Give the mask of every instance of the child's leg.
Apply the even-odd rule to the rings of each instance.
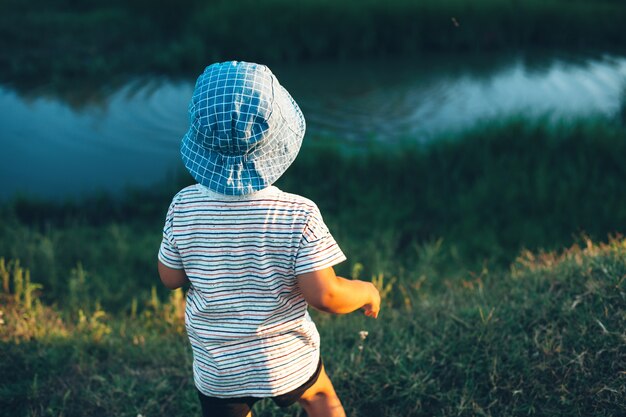
[[[305,391],[298,401],[304,409],[309,417],[345,417],[345,412],[330,380],[323,367],[320,374],[315,384]]]

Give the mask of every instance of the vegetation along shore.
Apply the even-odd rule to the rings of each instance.
[[[626,412],[626,354],[623,331],[626,314],[626,243],[620,234],[625,232],[626,130],[620,119],[590,118],[561,125],[521,118],[482,123],[469,131],[437,139],[431,145],[399,145],[396,149],[373,144],[350,150],[319,140],[310,140],[277,186],[314,198],[349,260],[338,267],[339,274],[374,280],[383,293],[385,306],[378,321],[368,321],[357,314],[339,317],[314,313],[320,328],[327,365],[351,415],[369,416],[572,415],[617,416]],[[164,214],[172,194],[191,180],[184,176],[149,190],[134,190],[119,200],[103,195],[65,203],[21,198],[0,205],[0,275],[3,281],[0,308],[0,374],[0,410],[16,410],[14,415],[193,415],[198,406],[189,373],[190,357],[182,319],[183,292],[169,292],[158,283],[155,260]],[[259,416],[281,415],[271,403],[263,403]],[[319,176],[332,166],[332,175]]]
[[[479,52],[533,48],[598,49],[614,49],[626,46],[626,33],[623,29],[626,11],[622,0],[575,1],[555,0],[482,0],[478,2],[455,0],[398,0],[386,1],[274,0],[261,2],[252,0],[167,0],[156,3],[145,0],[34,1],[7,0],[0,3],[0,81],[21,89],[44,85],[61,88],[75,86],[78,81],[89,85],[114,82],[117,77],[152,74],[190,77],[210,62],[228,59],[236,59],[262,62],[270,65],[301,61],[367,59],[400,56],[406,58],[432,52]]]
[[[322,337],[322,353],[349,416],[558,416],[566,415],[621,416],[626,410],[624,320],[626,313],[626,240],[616,238],[606,243],[572,247],[564,251],[543,253],[523,252],[506,271],[483,271],[478,274],[437,275],[426,261],[419,275],[401,281],[390,275],[378,275],[374,280],[382,290],[384,305],[380,318],[374,322],[361,315],[335,316],[313,313]],[[38,294],[46,291],[28,279],[29,274],[14,261],[0,260],[0,274],[3,280],[0,316],[0,372],[0,415],[41,416],[53,415],[180,416],[198,415],[199,408],[190,373],[191,357],[184,332],[182,290],[175,291],[166,300],[155,295],[125,312],[114,314],[97,305],[80,302],[72,307],[42,303]],[[299,415],[299,409],[293,406],[286,414],[265,400],[257,411],[259,416]],[[64,287],[71,297],[80,296],[80,272]],[[440,279],[443,285],[438,290],[427,284],[433,279]],[[359,265],[354,266],[354,276],[359,276]]]

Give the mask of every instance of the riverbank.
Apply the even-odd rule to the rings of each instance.
[[[68,0],[53,2],[37,0],[27,3],[11,0],[0,4],[0,50],[0,82],[22,90],[40,86],[61,89],[74,86],[78,79],[86,85],[115,84],[117,79],[136,75],[159,74],[188,77],[195,75],[209,62],[230,59],[258,61],[271,65],[293,62],[417,56],[431,52],[479,52],[535,48],[596,49],[609,50],[626,46],[626,35],[622,23],[626,18],[626,8],[620,0],[585,1],[541,0],[523,1],[483,0],[479,3],[460,1],[422,1],[396,0],[388,2],[370,1],[299,1],[277,0],[261,2],[248,0],[203,2],[196,0],[153,2],[94,1],[84,4]]]
[[[349,260],[336,268],[340,274],[374,281],[384,295],[383,311],[377,322],[358,315],[332,316],[312,312],[322,335],[324,360],[350,416],[453,416],[574,415],[619,416],[626,412],[624,374],[626,366],[622,329],[625,312],[626,240],[617,235],[626,233],[626,197],[622,191],[626,178],[626,125],[618,118],[581,119],[561,125],[518,118],[484,123],[462,134],[440,138],[429,145],[409,144],[392,148],[374,142],[357,150],[309,141],[277,186],[313,198]],[[173,194],[191,180],[183,174],[176,180],[148,190],[136,190],[117,200],[105,194],[67,203],[18,199],[0,206],[0,281],[0,374],[0,409],[27,416],[62,415],[67,417],[106,414],[134,417],[157,415],[187,416],[199,413],[191,375],[191,359],[182,319],[183,292],[169,292],[158,283],[155,261],[165,211]],[[262,417],[283,415],[271,402],[262,402],[257,412]],[[358,336],[361,330],[370,332],[364,341]]]
[[[384,296],[382,312],[376,322],[357,313],[345,317],[312,312],[321,334],[324,362],[349,415],[369,417],[394,416],[502,416],[527,415],[556,416],[569,415],[618,416],[626,412],[625,365],[623,318],[626,313],[626,240],[616,239],[603,244],[586,243],[558,253],[522,253],[506,272],[484,271],[455,280],[429,273],[401,283],[388,276],[377,277]],[[0,270],[5,286],[1,294],[0,348],[1,360],[0,409],[16,415],[40,416],[49,415],[183,416],[198,415],[199,408],[191,376],[191,356],[184,330],[182,294],[180,290],[161,300],[156,296],[123,314],[111,315],[100,307],[80,301],[75,307],[44,304],[36,295],[43,291],[23,278],[28,274],[13,263],[7,268],[0,260]],[[262,401],[255,410],[257,417],[286,415],[269,401]],[[444,280],[445,286],[435,289],[422,285],[432,279]],[[299,415],[295,406],[288,410],[288,415]],[[369,333],[365,339],[359,335],[363,330]]]
[[[605,118],[589,119],[554,125],[545,121],[516,118],[486,122],[458,135],[440,137],[428,145],[408,144],[389,147],[375,142],[358,149],[317,141],[307,141],[292,168],[276,183],[281,189],[307,196],[318,204],[330,229],[350,260],[337,269],[347,276],[357,262],[363,265],[365,276],[381,274],[414,281],[424,269],[439,277],[491,268],[506,268],[521,250],[557,250],[589,238],[603,241],[609,234],[626,233],[626,195],[621,191],[626,179],[626,168],[622,162],[626,151],[626,124]],[[154,258],[166,209],[173,195],[192,180],[182,172],[179,177],[155,187],[129,192],[121,200],[103,194],[68,203],[19,199],[0,206],[0,257],[19,259],[31,270],[34,281],[44,284],[46,301],[67,300],[66,283],[79,263],[87,275],[84,292],[111,311],[129,310],[131,294],[146,301],[155,278]],[[439,279],[428,285],[443,286]]]

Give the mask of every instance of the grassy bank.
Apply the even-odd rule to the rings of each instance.
[[[372,144],[356,149],[311,139],[277,186],[314,199],[349,260],[336,268],[342,275],[374,280],[384,294],[384,310],[377,322],[358,315],[335,316],[313,313],[322,335],[324,360],[350,416],[620,416],[626,412],[626,335],[626,240],[618,236],[603,244],[609,234],[626,233],[626,195],[621,191],[626,180],[626,129],[619,115],[616,120],[590,119],[559,125],[521,119],[484,123],[467,132],[439,139],[428,145],[401,145],[395,148]],[[176,416],[198,415],[198,406],[191,377],[191,359],[182,320],[183,292],[170,292],[158,285],[155,258],[165,211],[173,194],[190,181],[186,175],[176,181],[148,190],[136,190],[117,200],[104,195],[66,203],[18,199],[0,206],[0,357],[0,415],[27,416],[63,415]],[[284,415],[269,402],[261,402],[257,415],[266,417]],[[360,329],[370,332],[365,341],[359,338]],[[286,415],[299,415],[294,407]]]
[[[621,124],[603,119],[578,121],[572,124],[556,126],[540,121],[513,119],[508,121],[486,123],[457,136],[440,138],[428,146],[408,145],[390,149],[374,144],[362,149],[343,149],[334,144],[308,140],[295,163],[277,183],[282,189],[307,196],[318,204],[333,234],[350,260],[337,269],[346,276],[355,263],[362,263],[366,277],[381,273],[401,279],[415,280],[424,273],[436,276],[454,276],[467,270],[480,271],[484,268],[506,268],[521,250],[554,250],[579,242],[586,236],[600,241],[612,233],[626,233],[626,196],[622,190],[626,180],[626,131]],[[31,200],[17,200],[0,206],[0,256],[21,260],[31,271],[34,281],[44,284],[46,300],[66,302],[79,296],[68,293],[66,282],[75,282],[73,291],[82,291],[94,300],[98,299],[107,310],[129,311],[132,296],[148,301],[156,275],[155,256],[165,211],[174,193],[191,180],[186,174],[177,182],[129,194],[121,200],[99,195],[73,204]],[[432,280],[428,285],[441,286],[443,280]]]
[[[177,75],[195,75],[209,62],[227,59],[260,61],[272,65],[286,62],[328,59],[381,58],[392,56],[410,57],[433,51],[484,51],[529,48],[617,48],[626,44],[626,35],[622,23],[626,17],[626,8],[621,0],[582,1],[548,0],[483,0],[476,2],[456,0],[330,1],[302,1],[276,0],[259,2],[250,0],[229,1],[169,0],[157,3],[141,0],[130,2],[93,0],[88,2],[35,0],[26,3],[18,0],[0,2],[0,82],[23,88],[45,85],[59,88],[75,86],[76,80],[97,85],[114,82],[117,77],[150,73]]]
[[[506,272],[483,272],[478,276],[466,275],[462,281],[448,281],[438,291],[423,285],[423,278],[384,285],[384,308],[377,322],[356,314],[349,316],[314,315],[322,336],[322,354],[349,416],[379,417],[394,416],[619,416],[626,412],[626,349],[624,330],[626,318],[626,240],[619,239],[603,244],[586,243],[584,248],[574,247],[561,253],[522,253]],[[0,270],[5,284],[1,296],[0,361],[0,414],[15,416],[63,415],[67,417],[88,415],[145,416],[191,416],[199,413],[191,376],[190,354],[182,326],[182,300],[180,291],[171,294],[167,302],[155,298],[129,313],[110,315],[98,307],[78,306],[71,308],[51,307],[40,301],[32,283],[26,285],[26,272],[13,265]],[[299,415],[296,406],[284,413],[268,402],[261,402],[256,416]],[[364,341],[358,336],[361,329],[370,333]],[[446,278],[428,275],[425,280]]]

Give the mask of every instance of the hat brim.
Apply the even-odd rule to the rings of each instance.
[[[300,149],[306,128],[304,117],[300,109],[288,92],[279,84],[280,93],[275,98],[273,112],[279,111],[272,120],[268,135],[261,141],[247,155],[225,155],[212,149],[201,146],[196,138],[197,133],[192,128],[184,135],[181,146],[181,154],[184,165],[196,181],[215,192],[226,195],[246,195],[263,189],[274,183],[287,169],[294,161]]]

